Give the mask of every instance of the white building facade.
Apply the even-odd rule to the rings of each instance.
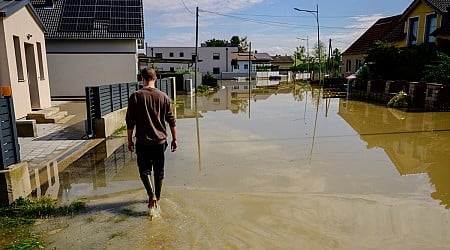
[[[222,72],[228,72],[232,71],[231,62],[231,54],[238,51],[238,47],[198,47],[199,63],[198,67],[201,74],[206,74],[209,72],[219,78]],[[172,59],[173,61],[180,60],[195,60],[195,47],[147,47],[146,52],[147,56],[153,58],[158,58],[168,61],[166,62],[160,62],[155,64],[159,71],[175,71],[185,69],[193,70],[195,66],[193,63],[184,63],[170,62]]]

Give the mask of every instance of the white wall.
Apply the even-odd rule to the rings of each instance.
[[[76,54],[48,54],[48,60],[50,76],[52,80],[51,85],[51,96],[85,96],[85,87],[90,86],[103,85],[116,83],[137,82],[137,54]]]
[[[29,63],[35,67],[33,71],[37,72],[36,90],[31,93],[34,97],[33,108],[46,108],[51,106],[49,83],[49,75],[47,69],[47,60],[45,51],[46,47],[43,29],[38,24],[26,7],[24,7],[11,15],[2,19],[2,26],[0,36],[0,52],[2,52],[1,64],[2,64],[0,83],[1,86],[10,86],[12,90],[12,94],[15,110],[15,114],[16,118],[20,118],[24,117],[31,111],[32,105],[30,97],[30,79],[27,72],[27,58],[25,54],[25,43],[33,47],[34,61]],[[19,37],[22,66],[24,79],[19,81],[17,71],[15,51],[13,36]],[[40,73],[37,46],[38,41],[41,45],[42,59],[42,68],[43,78],[40,77]]]

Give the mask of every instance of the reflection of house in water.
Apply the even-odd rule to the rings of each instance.
[[[219,90],[206,94],[200,95],[197,97],[198,111],[201,112],[229,110],[233,113],[247,112],[249,101],[267,100],[271,95],[279,93],[291,93],[291,88],[279,86],[263,87],[258,86],[256,81],[252,81],[249,86],[249,82],[240,82],[232,80],[218,81]],[[194,97],[188,96],[177,96],[177,118],[191,118],[195,117],[195,108]]]
[[[431,195],[434,199],[437,199],[449,209],[450,207],[450,166],[448,163],[448,157],[450,154],[450,113],[445,112],[437,113],[408,113],[360,102],[346,101],[341,99],[339,107],[339,114],[360,136],[367,144],[367,148],[382,148],[395,166],[401,175],[422,174],[427,174],[430,179],[430,183],[434,186],[435,190]]]

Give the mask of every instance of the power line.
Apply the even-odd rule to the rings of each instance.
[[[194,12],[189,9],[185,3],[184,0],[180,0],[180,1],[184,7],[189,13],[194,14]]]
[[[245,17],[241,17],[229,14],[220,13],[206,10],[199,10],[202,12],[217,15],[236,19],[244,21],[250,22],[267,25],[277,26],[281,27],[302,28],[317,28],[317,26],[313,25],[301,25],[292,23],[269,21],[262,20],[249,18]],[[366,30],[367,28],[348,27],[327,26],[320,26],[321,28],[328,29],[336,29],[353,30],[357,29]]]

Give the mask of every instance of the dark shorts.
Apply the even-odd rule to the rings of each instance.
[[[151,175],[152,167],[154,172],[154,178],[162,180],[164,177],[165,151],[168,145],[166,141],[165,143],[157,145],[136,145],[137,163],[139,170],[140,175],[143,176]]]

